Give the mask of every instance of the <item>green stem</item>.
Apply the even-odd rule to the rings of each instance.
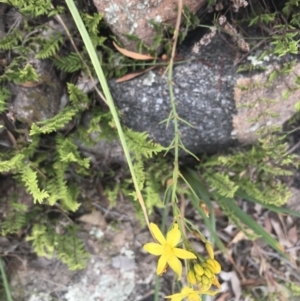
[[[0,272],[3,282],[4,288],[6,293],[7,299],[7,301],[13,301],[10,290],[8,282],[4,268],[3,262],[1,256],[0,259]]]

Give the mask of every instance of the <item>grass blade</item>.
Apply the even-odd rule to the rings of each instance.
[[[189,197],[193,205],[201,216],[210,232],[211,236],[212,243],[216,243],[217,247],[223,252],[226,253],[226,249],[223,243],[216,234],[216,227],[215,216],[213,210],[212,204],[210,200],[211,195],[205,186],[201,181],[196,171],[190,169],[186,169],[182,175],[182,179],[184,179],[189,187],[191,191]],[[203,210],[199,205],[200,201],[204,202],[210,213],[210,217],[208,218]]]
[[[144,202],[141,192],[138,185],[137,177],[135,173],[130,154],[125,138],[125,136],[119,119],[118,114],[111,95],[104,73],[101,66],[95,49],[76,6],[73,0],[66,0],[66,3],[83,40],[100,83],[102,88],[108,105],[116,126],[118,132],[119,138],[123,148],[125,157],[130,170],[131,175],[139,202],[144,214],[145,220],[148,226],[151,233],[152,233],[149,225],[149,221],[146,208]]]
[[[279,242],[268,233],[255,221],[247,214],[241,209],[239,207],[236,203],[234,199],[232,199],[223,197],[221,198],[222,202],[222,205],[227,207],[241,222],[242,223],[247,226],[255,232],[255,234],[259,235],[266,243],[276,251],[286,258],[288,258],[288,255],[284,252],[284,248],[279,243]]]
[[[236,194],[236,196],[237,196],[248,201],[259,204],[269,210],[275,212],[279,214],[291,215],[296,217],[300,217],[300,212],[294,211],[284,207],[279,207],[275,205],[267,204],[265,204],[255,198],[250,196],[244,192],[239,190]]]
[[[10,288],[8,282],[4,268],[3,262],[1,256],[0,258],[0,273],[3,283],[7,298],[7,301],[13,301],[11,294]]]

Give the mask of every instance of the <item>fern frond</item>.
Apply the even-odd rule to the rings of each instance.
[[[4,87],[0,87],[0,113],[4,112],[6,109],[6,101],[10,98],[11,94],[10,94],[9,90]]]
[[[223,173],[215,172],[217,173],[204,173],[203,175],[206,181],[210,184],[213,189],[217,191],[219,195],[230,198],[233,198],[235,194],[239,187],[240,186],[236,185],[233,181],[231,181],[228,175]]]
[[[35,202],[38,201],[36,202],[42,203],[45,199],[49,197],[49,196],[48,192],[39,188],[38,183],[37,172],[33,171],[31,167],[27,166],[24,166],[20,171],[21,175],[21,179],[29,194],[30,193],[31,194]]]
[[[274,21],[277,13],[276,12],[274,13],[260,14],[251,19],[249,26],[260,23],[269,24],[269,23]]]
[[[84,14],[82,14],[82,17],[94,47],[99,46],[97,45],[102,45],[106,38],[102,37],[99,37],[99,29],[98,31],[99,25],[100,23],[103,18],[103,13],[94,13],[94,15]]]
[[[65,72],[72,73],[76,71],[81,70],[83,67],[82,61],[76,52],[73,52],[68,55],[68,56],[57,59],[54,59],[54,63],[57,68]]]
[[[125,134],[126,141],[130,150],[134,152],[137,155],[141,155],[145,157],[146,158],[152,158],[152,157],[165,149],[164,147],[158,144],[153,142],[152,140],[148,139],[148,135],[146,132],[140,133],[142,132],[136,132],[130,129],[126,129]]]
[[[56,233],[53,226],[42,224],[35,224],[32,230],[31,235],[26,238],[27,241],[31,241],[34,249],[38,256],[44,256],[50,258],[54,256],[54,253],[63,263],[67,264],[69,269],[72,270],[81,269],[85,267],[90,256],[85,249],[83,242],[77,237],[78,230],[76,226],[72,225],[67,226],[63,229],[64,233],[60,234]]]
[[[10,33],[6,35],[2,38],[0,40],[0,50],[4,50],[7,51],[12,49],[18,45],[22,39],[22,33],[18,30],[15,29]]]
[[[69,98],[73,106],[74,105],[79,111],[83,111],[87,109],[89,104],[89,99],[87,95],[88,94],[83,93],[76,85],[69,83],[68,82],[67,87],[69,95]]]
[[[16,83],[20,83],[32,81],[38,82],[39,78],[39,77],[35,70],[31,64],[25,64],[27,65],[23,68],[25,69],[20,70],[19,75],[19,80],[15,80]]]
[[[30,136],[32,136],[40,134],[48,134],[56,131],[63,128],[67,123],[71,121],[78,112],[79,111],[75,108],[72,107],[68,107],[63,109],[60,113],[54,116],[53,118],[49,119],[43,121],[38,123],[39,124],[37,125],[35,124],[33,123],[30,130]],[[38,125],[39,125],[42,125],[39,127]]]
[[[79,192],[79,188],[77,186],[67,182],[65,178],[67,165],[61,162],[55,162],[53,166],[54,167],[53,174],[52,178],[47,180],[47,189],[49,192],[48,204],[52,206],[60,200],[62,208],[74,212],[78,209],[80,205],[77,201],[78,196]]]
[[[77,237],[78,232],[78,228],[74,225],[68,225],[64,230],[66,232],[62,235],[56,235],[56,248],[57,256],[63,263],[67,264],[70,270],[76,270],[85,268],[87,262],[90,257],[85,248],[83,241]]]
[[[28,241],[32,241],[32,245],[34,249],[38,256],[52,257],[54,253],[55,247],[55,231],[51,228],[43,224],[36,223],[33,227],[31,233],[31,235],[27,236],[26,240]]]
[[[164,207],[164,205],[161,198],[160,192],[160,188],[161,188],[158,182],[158,179],[155,179],[151,177],[148,177],[146,181],[144,190],[145,192],[145,204],[149,215],[151,215],[153,213],[154,207],[158,207],[160,208]]]
[[[29,16],[35,17],[47,14],[51,12],[53,10],[51,1],[39,0],[21,0],[23,1],[15,0],[3,0],[0,2],[13,6],[17,9],[22,13]]]
[[[73,162],[78,164],[84,168],[88,169],[89,167],[90,159],[88,158],[84,158],[82,159],[78,151],[77,147],[70,139],[61,137],[62,136],[58,136],[57,139],[57,151],[61,162],[69,163]]]
[[[59,49],[59,48],[63,41],[63,36],[60,34],[58,34],[56,33],[48,39],[40,39],[39,44],[43,46],[42,47],[40,51],[36,54],[36,58],[39,59],[46,59],[51,57],[55,55]]]
[[[10,208],[4,222],[0,223],[0,227],[2,235],[4,236],[8,234],[12,234],[17,232],[19,230],[24,226],[25,226],[27,221],[26,216],[27,207],[25,204],[21,204],[14,201],[10,203]]]
[[[23,165],[24,155],[22,154],[18,154],[12,157],[12,158],[8,160],[0,161],[0,172],[4,172],[15,171],[19,169]]]

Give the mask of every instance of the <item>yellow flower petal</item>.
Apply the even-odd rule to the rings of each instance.
[[[172,295],[164,297],[167,298],[171,298],[171,301],[180,301],[185,298],[187,297],[188,299],[188,301],[201,301],[201,296],[200,298],[199,293],[201,293],[201,291],[195,291],[191,288],[187,287],[185,287],[180,291],[182,292]]]
[[[178,227],[178,224],[174,224],[174,226],[169,232],[168,230],[167,237],[167,243],[173,247],[175,247],[179,242],[181,238],[181,233]]]
[[[174,248],[173,250],[173,254],[177,257],[183,259],[196,259],[197,257],[193,253],[183,249],[178,248]]]
[[[201,293],[208,295],[213,296],[214,296],[219,293],[221,292],[219,290],[215,291],[208,290]]]
[[[201,301],[201,297],[196,293],[191,293],[190,295],[189,293],[188,300],[189,301]]]
[[[158,242],[163,245],[166,243],[166,239],[165,238],[156,224],[152,223],[150,223],[150,228],[152,232],[153,235]]]
[[[165,296],[165,298],[171,298],[171,301],[180,301],[184,298],[188,296],[186,294],[178,293],[177,294],[169,295],[170,296]]]
[[[216,276],[215,275],[212,279],[212,284],[213,284],[219,288],[220,290],[221,288],[221,286]]]
[[[165,270],[167,264],[167,260],[166,256],[163,255],[159,258],[156,272],[157,272],[157,275],[161,275]]]
[[[170,267],[178,276],[178,280],[182,279],[181,278],[182,272],[182,265],[180,261],[176,256],[171,256],[173,257],[169,258],[168,262],[167,262]]]
[[[164,247],[162,245],[155,243],[148,243],[143,246],[144,250],[145,250],[151,254],[154,255],[159,256],[157,255],[162,255],[163,251],[164,251]]]

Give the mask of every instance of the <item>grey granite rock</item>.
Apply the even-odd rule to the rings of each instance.
[[[178,55],[183,58],[192,60],[183,64],[176,65],[173,74],[173,84],[177,107],[177,112],[180,117],[190,123],[193,127],[181,122],[179,129],[182,140],[186,148],[195,153],[208,152],[215,152],[232,143],[231,132],[233,131],[232,116],[236,111],[233,99],[233,89],[236,79],[236,68],[233,64],[236,53],[222,38],[216,36],[210,44],[201,48],[198,54],[191,53],[193,43],[188,41],[178,49]],[[174,136],[174,131],[172,122],[167,129],[165,124],[160,123],[170,115],[171,107],[166,75],[164,78],[155,70],[132,80],[122,83],[110,82],[111,91],[117,106],[120,110],[125,124],[136,131],[147,131],[151,138],[165,146],[170,144]],[[193,41],[198,38],[194,36]]]
[[[300,91],[297,79],[300,75],[300,63],[296,62],[289,73],[280,73],[280,69],[284,63],[298,58],[296,57],[277,57],[273,55],[265,56],[262,61],[258,59],[263,50],[257,48],[250,53],[242,52],[237,42],[227,35],[217,33],[207,46],[201,46],[197,54],[192,52],[193,46],[203,36],[203,32],[199,31],[192,34],[190,39],[185,41],[185,45],[178,47],[178,56],[189,61],[175,65],[173,73],[173,88],[177,106],[177,114],[193,126],[189,127],[185,122],[180,122],[179,130],[183,144],[190,151],[196,154],[205,153],[213,153],[221,151],[232,145],[243,144],[254,144],[260,135],[256,132],[263,127],[272,125],[281,126],[295,114],[295,104],[299,101]],[[163,71],[153,70],[133,80],[121,83],[110,81],[111,91],[117,106],[122,114],[123,122],[129,127],[137,131],[146,131],[153,140],[167,147],[171,143],[174,137],[174,130],[172,122],[167,129],[165,124],[161,124],[163,120],[167,119],[171,111],[171,107],[166,75],[162,77]],[[241,62],[248,65],[265,67],[263,71],[255,71],[238,73],[237,68]],[[274,80],[274,71],[277,75]]]
[[[12,95],[12,101],[8,105],[10,110],[19,121],[29,124],[51,118],[59,112],[61,103],[61,98],[63,94],[63,87],[55,71],[51,62],[47,60],[39,60],[31,57],[28,61],[35,69],[39,77],[39,83],[31,83],[17,84],[9,83],[8,87]]]

